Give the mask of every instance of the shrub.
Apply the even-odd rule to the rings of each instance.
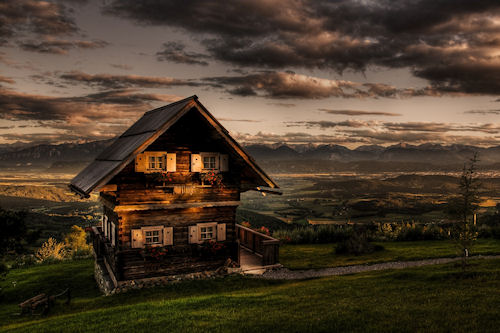
[[[389,240],[406,241],[429,240],[440,240],[449,238],[449,234],[447,229],[435,224],[420,225],[413,223],[405,223],[374,223],[375,228],[373,238],[382,241]]]
[[[35,265],[37,262],[35,255],[31,254],[27,255],[21,255],[16,257],[14,263],[12,264],[12,268],[21,268],[23,267]]]
[[[372,253],[376,251],[382,250],[385,248],[379,245],[375,245],[369,242],[366,233],[358,230],[354,230],[349,238],[341,242],[336,246],[335,253],[338,254],[349,254],[358,255]]]
[[[295,244],[330,243],[345,240],[349,235],[351,228],[350,226],[336,225],[320,225],[316,226],[298,227],[290,230],[286,229],[277,230],[273,233],[273,237],[281,240],[286,243]]]
[[[54,238],[50,237],[36,252],[35,256],[39,262],[46,262],[63,260],[67,253],[65,246],[65,243],[61,243],[57,242]]]
[[[1,277],[5,276],[8,271],[8,267],[4,262],[0,262],[0,277]]]
[[[500,239],[500,225],[498,226],[490,226],[483,224],[478,229],[480,239],[481,238],[489,238]]]
[[[91,249],[92,249],[91,245],[87,243],[87,235],[84,229],[76,225],[73,225],[70,232],[65,236],[64,242],[68,252],[71,257],[78,257],[87,256],[91,254]]]

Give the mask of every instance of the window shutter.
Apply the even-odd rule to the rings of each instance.
[[[195,244],[199,243],[198,231],[198,227],[196,226],[189,226],[189,243],[191,244]]]
[[[143,153],[142,154],[138,154],[135,159],[135,172],[146,172],[147,170],[147,165],[148,161],[147,158],[148,158],[147,154]]]
[[[174,153],[168,153],[166,156],[166,171],[169,172],[176,172],[176,154]]]
[[[111,238],[110,236],[111,240],[111,243],[114,247],[116,244],[116,231],[115,224],[113,223],[111,223]]]
[[[217,224],[217,241],[225,241],[226,239],[226,224],[220,223],[221,224]]]
[[[173,245],[173,227],[164,227],[163,230],[163,244],[164,246],[169,245]]]
[[[132,248],[142,248],[143,246],[143,234],[141,229],[133,229],[131,232],[131,240],[132,238],[131,244]]]
[[[221,172],[225,172],[229,171],[228,159],[228,155],[226,154],[221,154],[220,157],[220,170]]]
[[[215,159],[215,168],[216,170],[220,170],[220,154],[216,154]]]
[[[108,217],[106,216],[104,216],[103,223],[103,229],[104,237],[107,238],[108,236]]]
[[[201,154],[191,154],[191,172],[201,172],[202,168]]]

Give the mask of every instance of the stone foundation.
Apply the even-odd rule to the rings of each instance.
[[[118,281],[116,286],[113,282],[104,263],[98,260],[95,261],[95,266],[94,275],[99,288],[106,296],[134,289],[140,289],[167,285],[186,280],[195,280],[220,277],[235,273],[240,273],[240,268],[231,267],[235,265],[229,258],[225,265],[220,267],[216,270],[210,271],[196,272],[184,274],[165,276],[123,281]]]
[[[94,276],[98,286],[102,293],[106,295],[110,295],[113,291],[115,288],[115,286],[102,260],[95,260]]]

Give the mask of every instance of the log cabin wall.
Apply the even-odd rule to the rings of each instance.
[[[120,229],[119,238],[124,248],[131,248],[131,229],[138,229],[142,227],[162,225],[168,227],[173,227],[173,247],[182,247],[189,246],[188,235],[188,227],[200,223],[209,222],[226,223],[226,242],[232,242],[236,241],[235,219],[236,207],[207,207],[205,208],[195,208],[164,210],[148,210],[142,211],[120,212]]]

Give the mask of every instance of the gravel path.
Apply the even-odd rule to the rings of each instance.
[[[267,271],[263,274],[257,277],[268,279],[289,279],[289,280],[341,275],[380,270],[391,269],[401,269],[405,268],[448,263],[461,260],[459,258],[437,258],[414,261],[400,261],[366,265],[357,265],[340,267],[304,270],[291,270],[284,268]],[[468,258],[473,260],[478,259],[500,259],[500,255],[483,256],[479,255]]]

